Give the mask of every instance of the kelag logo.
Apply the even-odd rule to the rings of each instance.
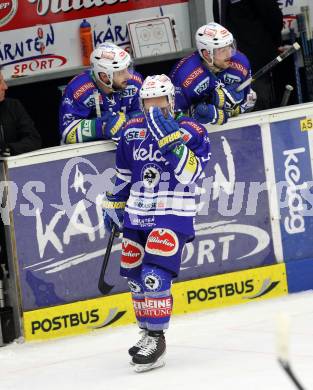
[[[17,10],[18,5],[18,1],[16,0],[0,0],[0,27],[1,27],[7,24],[14,16]]]

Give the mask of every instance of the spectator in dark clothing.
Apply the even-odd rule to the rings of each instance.
[[[5,94],[8,88],[0,68],[0,155],[4,156],[15,155],[35,150],[41,148],[41,139],[31,119],[20,102],[15,99],[6,98]],[[5,243],[5,235],[4,226],[1,216],[0,218],[0,280],[2,276],[1,264],[6,263],[7,259]],[[0,203],[4,200],[2,199]]]
[[[223,25],[232,32],[237,42],[238,49],[244,53],[249,58],[252,70],[252,73],[254,73],[277,56],[281,45],[281,33],[283,26],[283,15],[276,0],[213,0],[213,6],[214,20]],[[272,83],[271,73],[269,72],[261,78],[255,81],[252,87],[257,92],[257,101],[254,110],[259,110],[274,107],[277,105],[274,94]]]
[[[8,88],[0,69],[0,146],[2,153],[7,148],[6,155],[16,155],[38,149],[41,147],[41,141],[40,136],[36,129],[32,120],[22,105],[18,100],[4,97]]]

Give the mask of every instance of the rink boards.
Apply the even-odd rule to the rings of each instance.
[[[183,257],[179,276],[174,286],[174,313],[179,314],[273,297],[313,288],[313,220],[312,174],[313,148],[313,104],[305,104],[239,116],[222,126],[208,127],[212,149],[212,157],[207,166],[204,177],[199,181],[198,214],[195,220],[195,240],[187,245]],[[74,334],[134,322],[126,280],[119,276],[120,238],[114,241],[106,276],[106,281],[113,286],[110,296],[103,297],[98,289],[99,275],[109,236],[103,226],[100,194],[110,189],[109,183],[114,174],[114,143],[101,141],[79,145],[69,145],[46,149],[5,159],[0,170],[1,180],[7,179],[10,202],[2,214],[7,224],[6,235],[8,242],[10,276],[10,302],[13,307],[17,327],[27,340],[37,340]],[[149,163],[156,163],[148,152],[135,151]]]
[[[271,266],[264,267],[222,275],[215,276],[177,283],[173,285],[174,314],[184,314],[206,309],[216,309],[231,305],[247,303],[247,302],[282,296],[288,293],[285,264],[279,264]],[[101,329],[135,323],[135,320],[130,293],[125,293],[48,308],[28,312],[24,312],[24,334],[27,341],[47,339],[84,333]]]

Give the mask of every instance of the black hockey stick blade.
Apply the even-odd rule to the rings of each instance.
[[[111,252],[114,239],[117,234],[116,230],[116,226],[114,225],[111,232],[107,246],[103,261],[99,278],[98,287],[99,291],[104,295],[108,294],[108,293],[113,289],[114,285],[107,284],[104,279]]]
[[[298,390],[305,390],[304,387],[303,387],[295,376],[295,375],[288,361],[286,361],[280,358],[278,358],[278,361],[281,366],[283,369],[287,374]]]
[[[300,49],[300,45],[296,42],[285,51],[270,62],[257,71],[256,73],[242,83],[237,89],[238,92],[242,90],[253,82],[257,79],[262,76],[270,70],[275,66],[281,62],[290,55],[294,53],[296,51]]]

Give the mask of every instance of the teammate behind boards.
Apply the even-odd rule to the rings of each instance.
[[[128,121],[118,146],[116,154],[116,182],[113,194],[107,194],[103,204],[105,226],[110,231],[115,224],[123,234],[120,274],[127,279],[132,295],[133,306],[142,337],[129,351],[137,373],[165,365],[164,357],[166,349],[164,330],[168,328],[171,316],[173,303],[171,292],[172,280],[179,274],[182,252],[185,244],[193,239],[194,235],[193,219],[196,213],[195,194],[196,182],[210,158],[210,145],[206,129],[191,118],[183,117],[174,121],[174,87],[167,75],[154,75],[146,78],[140,91],[140,98],[142,109],[142,115]]]
[[[59,121],[61,136],[61,143],[74,143],[108,139],[118,141],[122,130],[127,120],[140,113],[139,100],[139,90],[142,84],[142,79],[141,75],[132,70],[130,55],[124,50],[112,43],[103,43],[90,54],[91,69],[84,72],[70,81],[65,90],[62,98],[59,115]]]
[[[237,51],[233,36],[225,27],[213,22],[199,28],[196,33],[195,37],[198,50],[189,56],[179,61],[173,69],[170,74],[172,81],[176,88],[176,111],[185,111],[191,108],[192,115],[198,121],[205,124],[224,124],[230,116],[234,116],[252,109],[256,98],[255,94],[248,85],[242,92],[236,92],[236,88],[251,75],[251,71],[249,61],[245,55]]]

